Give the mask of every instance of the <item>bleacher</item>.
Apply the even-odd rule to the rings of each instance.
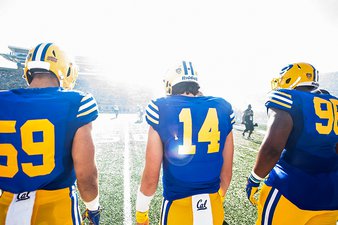
[[[23,69],[16,69],[4,68],[0,68],[0,90],[6,90],[16,88],[20,88],[27,87],[26,81],[22,78],[23,73]]]
[[[79,67],[79,76],[75,86],[75,89],[93,94],[97,101],[101,112],[113,112],[113,105],[118,105],[121,113],[133,113],[137,111],[137,105],[145,106],[148,102],[152,95],[151,91],[141,86],[134,85],[131,87],[124,83],[117,83],[113,81],[107,81],[104,75],[107,71],[100,71],[92,60],[82,56],[77,56],[75,59],[76,63]],[[10,61],[17,63],[18,68],[15,69],[0,67],[0,90],[7,90],[17,88],[23,88],[27,87],[26,81],[22,78],[23,72],[22,66],[23,68],[24,59],[29,51],[27,49],[10,46],[9,45],[10,53],[0,53],[1,56]]]

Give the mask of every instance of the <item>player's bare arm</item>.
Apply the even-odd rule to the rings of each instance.
[[[143,173],[140,190],[144,195],[149,196],[153,195],[156,191],[159,179],[161,165],[162,161],[163,153],[162,143],[159,134],[151,127],[150,126],[148,133],[148,140],[146,150],[146,158],[145,167]]]
[[[225,143],[223,151],[223,164],[221,172],[220,181],[221,179],[220,188],[220,192],[221,196],[225,196],[229,186],[232,177],[233,157],[234,149],[233,134],[234,133],[230,132],[227,137]]]
[[[137,225],[148,225],[149,223],[148,212],[150,203],[156,191],[159,179],[161,165],[162,161],[163,153],[163,149],[161,140],[159,135],[150,125],[148,133],[148,138],[146,150],[146,155],[145,166],[142,177],[140,187],[137,194],[136,207],[136,219]]]
[[[271,108],[268,112],[267,132],[260,147],[255,166],[254,167],[254,171],[258,176],[263,178],[267,176],[267,175],[275,165],[279,159],[282,152],[284,148],[288,138],[293,126],[293,122],[290,114],[284,111],[275,108]]]
[[[77,179],[77,183],[81,198],[86,202],[89,202],[95,199],[98,195],[98,174],[96,165],[95,160],[95,148],[92,137],[91,133],[92,127],[92,123],[90,123],[85,125],[78,129],[75,135],[73,142],[72,155]]]

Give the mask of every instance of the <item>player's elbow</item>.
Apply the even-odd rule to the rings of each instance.
[[[229,166],[229,168],[223,169],[221,173],[220,180],[221,178],[221,184],[227,187],[229,186],[232,178],[232,170]]]
[[[261,149],[261,153],[264,154],[267,159],[268,160],[275,161],[279,159],[282,151],[283,150],[275,147],[270,147],[268,148],[263,148]]]
[[[223,183],[227,186],[229,186],[232,178],[232,172],[231,171],[221,177],[222,183]]]
[[[96,167],[89,171],[77,171],[76,175],[77,183],[82,186],[85,187],[89,186],[94,187],[92,186],[97,186],[98,180],[98,173]]]

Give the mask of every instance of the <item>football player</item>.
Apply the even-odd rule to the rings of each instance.
[[[242,136],[245,136],[245,133],[248,132],[249,132],[248,137],[249,140],[251,137],[251,135],[254,129],[253,116],[254,115],[251,104],[249,104],[247,109],[243,112],[242,119],[242,124],[246,125],[245,126],[245,129],[242,134]]]
[[[92,95],[70,90],[74,87],[78,73],[78,69],[72,60],[57,45],[50,43],[41,43],[28,52],[25,64],[24,76],[30,88],[16,89],[0,92],[0,193],[0,224],[9,225],[40,225],[44,224],[53,225],[81,225],[81,218],[75,184],[77,179],[77,187],[86,207],[86,215],[94,225],[99,224],[100,212],[98,185],[98,174],[94,156],[95,150],[91,134],[92,123],[98,116],[97,105]]]
[[[318,72],[313,66],[307,63],[296,63],[283,68],[278,78],[272,80],[272,90],[269,94],[266,104],[268,111],[268,123],[267,132],[259,151],[255,165],[248,179],[246,190],[250,202],[258,207],[258,218],[255,225],[335,225],[338,213],[338,99],[327,92],[319,89]],[[266,178],[261,190],[258,203],[254,195],[257,192],[260,182]]]
[[[162,225],[175,225],[179,224],[190,225],[222,225],[224,216],[223,201],[232,177],[233,153],[234,148],[233,141],[232,127],[235,120],[231,104],[221,98],[209,96],[203,96],[199,89],[198,76],[191,62],[183,61],[169,70],[164,81],[167,96],[150,102],[146,109],[146,120],[149,125],[148,138],[146,150],[146,160],[140,187],[137,194],[136,209],[136,224],[149,224],[148,212],[150,203],[157,188],[161,166],[163,167],[163,200],[160,223]]]

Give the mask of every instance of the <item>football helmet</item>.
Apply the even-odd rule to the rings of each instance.
[[[172,93],[172,87],[177,84],[183,82],[193,82],[198,83],[198,78],[197,73],[194,69],[192,63],[187,61],[180,61],[182,62],[176,64],[168,69],[168,70],[165,75],[164,82],[165,87],[165,91],[167,95],[171,95]]]
[[[28,84],[30,84],[32,80],[32,73],[44,72],[48,71],[56,76],[60,84],[60,86],[66,89],[71,89],[75,86],[75,82],[77,78],[78,74],[78,68],[70,57],[56,45],[52,43],[41,43],[29,51],[25,62],[24,73],[23,77],[24,77]]]
[[[290,89],[294,89],[295,87],[304,86],[310,86],[314,88],[318,88],[319,87],[318,78],[318,71],[311,64],[307,63],[295,63],[287,66],[282,69],[280,73],[280,77],[279,78],[275,78],[271,81],[271,85],[273,90],[281,88]]]

